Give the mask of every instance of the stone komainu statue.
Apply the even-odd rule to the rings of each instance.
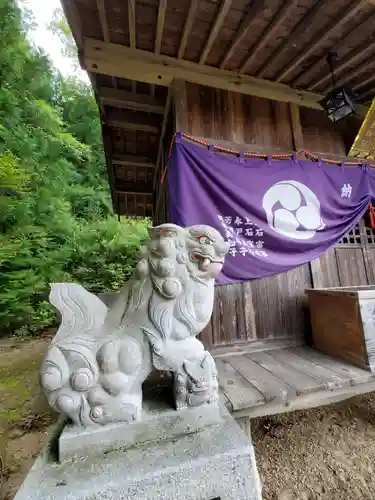
[[[229,246],[215,229],[202,225],[185,228],[170,224],[164,224],[149,230],[150,239],[147,247],[142,247],[134,278],[125,284],[113,305],[109,308],[97,297],[77,284],[53,284],[50,297],[51,302],[61,313],[61,325],[44,358],[41,369],[41,384],[51,406],[79,426],[140,419],[142,410],[142,384],[153,369],[173,371],[176,409],[216,402],[218,390],[216,367],[211,355],[205,351],[202,343],[195,338],[209,322],[213,306],[215,278],[222,268]]]

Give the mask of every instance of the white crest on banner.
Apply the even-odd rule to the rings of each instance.
[[[271,229],[288,238],[296,240],[304,240],[311,239],[318,230],[322,230],[325,226],[321,218],[320,211],[320,203],[314,192],[305,185],[297,181],[290,180],[281,181],[271,186],[263,196],[262,205],[266,215],[268,224]]]

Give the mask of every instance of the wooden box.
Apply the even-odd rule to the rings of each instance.
[[[356,365],[375,373],[375,286],[353,286],[350,287],[311,289],[306,290],[309,300],[312,328],[312,341],[315,348],[333,357],[344,359]]]

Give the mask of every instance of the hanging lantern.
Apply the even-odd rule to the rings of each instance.
[[[350,91],[343,87],[334,89],[323,99],[319,103],[326,111],[330,120],[333,122],[337,122],[347,116],[355,113],[355,108]]]
[[[333,60],[337,57],[337,54],[332,52],[327,55],[327,60],[330,67],[332,78],[332,89],[325,98],[320,101],[319,103],[326,111],[330,120],[335,123],[347,116],[355,113],[355,109],[352,92],[348,89],[343,87],[337,87],[336,89],[333,64]]]

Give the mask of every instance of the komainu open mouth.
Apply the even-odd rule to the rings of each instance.
[[[201,262],[202,266],[202,267],[206,267],[210,264],[213,263],[222,264],[224,263],[224,259],[213,259],[210,255],[199,253],[201,252],[195,252],[191,254],[191,260],[198,262]]]

